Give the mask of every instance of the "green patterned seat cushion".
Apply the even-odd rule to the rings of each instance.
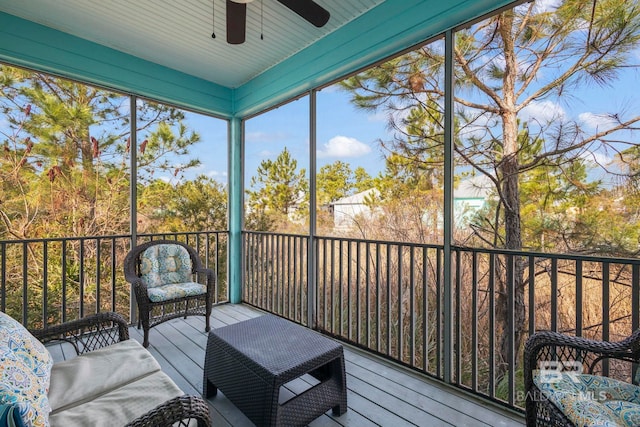
[[[26,425],[37,427],[49,425],[48,416],[51,410],[48,399],[51,371],[53,360],[45,347],[18,322],[4,313],[0,312],[0,366],[0,405],[11,405],[18,410]]]
[[[605,427],[622,426],[640,426],[640,387],[621,381],[610,378],[586,374],[564,373],[554,373],[552,378],[546,377],[535,370],[533,379],[535,384],[553,404],[557,407],[577,426],[601,426]]]
[[[187,282],[185,283],[181,283],[171,284],[149,288],[147,289],[147,293],[151,301],[156,302],[168,301],[171,300],[185,297],[205,294],[207,290],[207,286],[193,282]]]
[[[191,260],[188,251],[183,247],[179,245],[169,244],[158,244],[148,248],[140,255],[140,276],[144,284],[149,288],[159,287],[171,284],[187,283],[192,281],[192,271]]]

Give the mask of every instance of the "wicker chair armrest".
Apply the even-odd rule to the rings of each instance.
[[[194,273],[198,274],[202,274],[206,275],[207,279],[207,284],[211,283],[213,285],[215,282],[215,276],[213,270],[209,268],[200,267],[196,267],[195,269],[194,267]]]
[[[546,331],[534,333],[526,342],[524,352],[524,365],[525,386],[527,390],[533,385],[532,375],[534,370],[538,368],[538,362],[545,359],[545,355],[553,354],[557,357],[562,357],[568,354],[575,355],[583,355],[590,353],[601,359],[609,358],[627,360],[638,360],[640,347],[640,330],[637,330],[629,337],[621,341],[613,342],[596,340],[566,335],[561,333]]]
[[[142,284],[142,281],[139,276],[136,275],[131,272],[125,272],[125,280],[132,285]]]
[[[532,361],[537,360],[540,353],[544,348],[563,347],[570,348],[611,358],[637,356],[640,335],[637,330],[633,335],[621,341],[614,342],[589,339],[581,337],[570,336],[560,333],[548,331],[544,331],[536,333],[529,338],[525,346],[525,357]]]
[[[203,399],[197,396],[188,395],[184,395],[172,399],[158,406],[152,410],[129,423],[125,427],[147,427],[170,426],[176,425],[181,426],[188,426],[191,420],[196,420],[199,427],[211,426],[211,422],[208,405]]]
[[[37,339],[44,343],[55,341],[64,341],[70,343],[74,346],[75,350],[78,355],[122,341],[129,339],[128,323],[121,315],[113,312],[103,312],[80,319],[49,327],[42,329],[30,331]]]
[[[130,283],[133,289],[136,294],[136,297],[139,298],[143,295],[146,299],[147,293],[147,286],[139,279]]]

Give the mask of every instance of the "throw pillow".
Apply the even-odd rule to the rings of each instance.
[[[42,427],[48,426],[48,415],[51,410],[47,397],[53,360],[44,345],[29,333],[27,329],[18,322],[4,313],[0,312],[0,361],[0,404],[11,404],[17,408],[27,426]]]

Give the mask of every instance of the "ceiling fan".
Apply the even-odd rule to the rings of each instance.
[[[254,0],[226,0],[226,7],[227,42],[230,44],[241,44],[245,41],[246,27],[246,5]],[[313,1],[311,0],[277,0],[277,1],[317,27],[322,27],[328,22],[330,15],[328,11]]]

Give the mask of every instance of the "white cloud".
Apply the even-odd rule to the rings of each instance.
[[[207,173],[206,175],[211,178],[220,178],[218,177],[226,178],[227,176],[227,172],[225,171],[222,172],[213,170],[208,172]]]
[[[384,111],[379,110],[375,112],[367,115],[367,121],[372,122],[387,122],[389,117],[388,115],[389,114]]]
[[[318,150],[318,157],[324,158],[325,157],[338,157],[342,158],[347,157],[356,157],[363,156],[371,152],[371,148],[367,145],[354,138],[338,135],[329,140],[327,143],[323,145],[323,149]]]
[[[598,166],[608,166],[613,165],[614,159],[606,154],[606,153],[590,151],[585,151],[580,154],[580,157],[584,159],[589,165],[593,167]]]
[[[550,12],[555,10],[560,6],[561,2],[558,0],[536,0],[534,5],[536,14],[537,13]]]
[[[248,132],[245,136],[245,141],[251,143],[271,142],[278,141],[288,138],[287,134],[283,132],[264,132],[258,131],[256,132]]]
[[[566,113],[560,105],[551,101],[534,101],[526,107],[521,110],[519,117],[523,120],[529,122],[537,122],[543,124],[547,124],[553,121],[566,117]]]
[[[609,128],[615,125],[616,121],[608,115],[597,114],[589,112],[585,112],[578,115],[580,121],[584,124],[592,129],[596,129]]]

